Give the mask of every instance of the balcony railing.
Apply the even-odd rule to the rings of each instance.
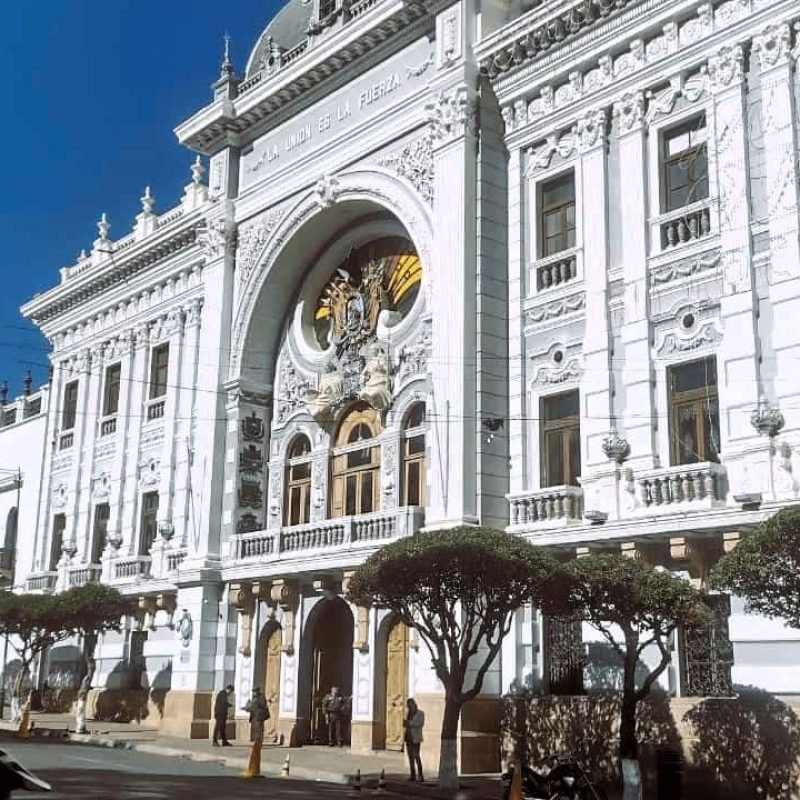
[[[98,582],[101,576],[102,568],[100,565],[88,565],[86,566],[70,568],[68,574],[68,586],[75,587],[83,586],[92,582]]]
[[[26,583],[28,591],[52,591],[56,586],[58,575],[57,571],[51,571],[28,576]]]
[[[123,558],[114,561],[112,575],[114,580],[120,581],[131,580],[148,577],[150,574],[151,556],[137,556],[135,557]]]
[[[294,526],[272,531],[261,531],[236,535],[233,541],[233,555],[236,560],[258,560],[291,557],[298,553],[345,550],[369,547],[374,544],[408,536],[420,529],[424,523],[424,508],[413,506],[363,515],[339,518]]]
[[[63,450],[68,449],[72,447],[74,442],[74,433],[71,431],[61,435],[59,439],[59,450]]]
[[[668,251],[690,243],[698,241],[710,235],[713,231],[712,206],[710,200],[703,200],[659,216],[652,221],[653,252]]]
[[[147,407],[147,420],[150,421],[163,418],[165,409],[165,399],[158,399],[160,400],[151,401]]]
[[[725,502],[725,468],[714,462],[702,462],[694,464],[674,466],[640,473],[637,478],[642,506],[650,512],[662,508],[674,510],[688,506],[695,507],[710,507]]]
[[[579,487],[562,485],[529,491],[508,496],[510,511],[510,525],[522,527],[536,526],[551,527],[581,523],[583,511],[583,490]]]
[[[168,552],[166,558],[167,572],[174,572],[178,569],[180,565],[187,557],[187,552],[183,550]]]
[[[117,428],[117,418],[115,416],[104,419],[100,421],[100,435],[105,436],[113,434]]]
[[[540,291],[556,287],[574,280],[578,277],[577,252],[576,247],[541,259],[535,262],[533,266],[536,290]]]

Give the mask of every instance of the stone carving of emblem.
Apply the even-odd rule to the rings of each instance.
[[[262,504],[262,490],[259,482],[242,479],[239,490],[239,505],[245,508],[260,509]]]
[[[149,489],[158,485],[160,478],[160,462],[154,458],[150,458],[148,462],[140,467],[140,489]]]
[[[389,370],[388,358],[384,349],[378,342],[372,342],[369,346],[363,370],[361,374],[362,382],[362,388],[359,396],[377,410],[385,410],[389,408],[392,402],[392,385]]]
[[[393,170],[412,184],[425,202],[431,204],[433,200],[434,168],[432,142],[430,136],[424,136],[404,146],[399,152],[386,157],[380,160],[379,164]]]
[[[242,419],[242,435],[245,441],[259,442],[263,441],[264,435],[264,424],[262,419],[253,412],[250,416]]]
[[[52,507],[59,509],[65,507],[67,500],[67,486],[62,482],[55,490],[52,497]]]
[[[311,383],[300,375],[291,363],[287,363],[281,371],[280,390],[278,395],[277,412],[278,422],[282,422],[294,411],[304,403],[307,392],[311,389]]]
[[[259,528],[257,517],[251,513],[244,513],[240,518],[237,525],[237,532],[241,534],[253,532],[257,531]]]
[[[193,624],[191,616],[187,609],[182,609],[182,613],[178,625],[178,633],[183,647],[188,648],[192,639],[193,633]]]
[[[110,478],[108,472],[103,472],[93,480],[93,489],[92,493],[95,500],[103,500],[109,497],[110,489]]]

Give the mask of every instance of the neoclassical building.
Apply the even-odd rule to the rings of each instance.
[[[496,4],[468,0],[289,0],[258,39],[242,77],[226,57],[209,103],[175,130],[179,141],[198,155],[179,206],[159,214],[147,189],[133,231],[113,240],[105,216],[90,250],[22,310],[51,340],[53,376],[29,436],[38,441],[42,482],[20,529],[14,586],[45,592],[99,579],[139,598],[140,615],[99,645],[98,707],[148,689],[152,712],[169,734],[208,736],[212,692],[231,681],[240,700],[262,686],[270,702],[269,738],[295,744],[324,740],[319,698],[334,684],[353,700],[348,738],[354,749],[400,749],[404,698],[415,695],[428,714],[431,754],[443,700],[423,644],[385,611],[352,606],[343,598],[353,569],[381,545],[422,529],[473,523],[496,526],[573,555],[609,548],[666,567],[703,586],[713,562],[763,519],[798,498],[800,254],[798,203],[798,6],[789,0],[573,0]],[[678,696],[724,695],[744,683],[784,696],[799,692],[800,633],[745,613],[740,599],[719,596],[708,628],[681,631],[663,687]],[[513,685],[569,694],[592,688],[586,660],[608,658],[589,634],[523,609],[485,688],[462,719],[461,765],[479,772],[497,765],[498,695]],[[73,656],[53,651],[48,669],[53,674]],[[3,418],[1,449],[21,424]]]

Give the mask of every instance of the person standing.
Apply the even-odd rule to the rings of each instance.
[[[231,705],[231,700],[234,690],[233,685],[228,685],[216,695],[214,709],[215,724],[213,734],[213,746],[220,746],[220,742],[223,747],[228,746],[232,746],[227,737],[226,728],[227,719]]]
[[[423,772],[420,754],[420,750],[423,739],[423,730],[425,719],[424,712],[417,707],[416,701],[410,698],[406,701],[407,709],[407,716],[403,723],[405,730],[404,740],[409,762],[410,772],[409,781],[424,782]]]
[[[256,687],[253,691],[252,699],[245,705],[245,710],[249,712],[250,728],[250,741],[256,743],[263,743],[265,722],[270,716],[266,699],[261,692],[260,688]]]
[[[331,748],[336,745],[343,747],[342,727],[343,719],[345,715],[345,701],[340,692],[339,687],[333,686],[329,692],[323,697],[322,704],[322,709],[326,719],[328,730],[328,744]]]

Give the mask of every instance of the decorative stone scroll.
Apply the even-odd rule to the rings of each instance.
[[[295,618],[299,599],[299,595],[296,582],[288,579],[273,580],[269,598],[283,611],[283,619],[282,626],[284,633],[281,644],[282,651],[289,655],[294,654],[294,638]]]
[[[251,585],[247,583],[233,583],[230,587],[230,594],[231,602],[239,614],[241,625],[241,644],[238,651],[245,657],[251,657],[251,642],[252,620],[255,608],[255,601]]]

